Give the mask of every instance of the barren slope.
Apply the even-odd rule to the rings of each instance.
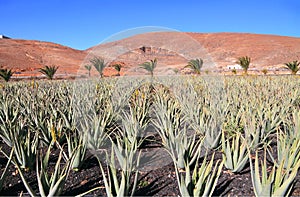
[[[52,65],[59,66],[58,75],[65,75],[74,74],[74,71],[78,69],[82,61],[86,55],[86,52],[77,50],[54,43],[37,41],[27,40],[5,39],[0,39],[0,65],[7,68],[12,68],[16,72],[15,76],[19,76],[42,75],[37,71],[45,65],[51,66]]]
[[[234,65],[238,57],[245,56],[250,56],[252,60],[251,69],[256,70],[260,70],[264,68],[275,69],[282,68],[284,63],[300,58],[300,38],[280,36],[239,33],[192,33],[170,32],[161,32],[157,33],[150,33],[138,35],[121,40],[100,45],[88,49],[89,56],[97,55],[103,57],[109,61],[120,61],[127,65],[128,74],[136,74],[144,71],[136,65],[150,59],[158,58],[159,66],[157,70],[157,74],[164,73],[171,69],[176,68],[182,69],[188,60],[194,58],[200,58],[204,59],[204,70],[226,70],[228,65]]]
[[[207,50],[218,64],[223,65],[235,62],[237,57],[244,56],[246,55],[251,57],[253,61],[252,65],[257,67],[270,66],[281,64],[290,61],[297,59],[300,60],[300,38],[290,37],[271,35],[249,34],[243,33],[223,33],[209,34],[187,33],[192,37],[198,41],[201,45],[207,49]]]
[[[151,59],[157,58],[159,64],[155,74],[174,74],[174,68],[182,69],[190,58],[203,58],[205,63],[203,70],[222,71],[226,70],[228,65],[234,65],[237,57],[244,56],[250,56],[252,60],[251,69],[258,70],[265,68],[277,70],[283,67],[283,63],[300,59],[300,38],[270,35],[249,34],[241,33],[192,33],[170,32],[156,32],[136,35],[128,38],[95,46],[83,51],[73,49],[53,43],[36,41],[7,39],[0,39],[0,65],[13,69],[18,73],[15,75],[40,75],[37,70],[44,65],[56,65],[60,67],[58,71],[60,75],[71,75],[86,74],[87,72],[84,67],[93,56],[101,56],[112,65],[117,62],[123,64],[122,74],[133,75],[146,73],[143,69],[139,68],[139,64]],[[112,67],[105,68],[105,75],[111,75],[116,73]],[[92,74],[96,74],[94,68]]]

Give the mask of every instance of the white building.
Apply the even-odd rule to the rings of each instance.
[[[239,70],[243,69],[239,64],[235,64],[233,65],[229,65],[228,64],[227,69],[231,70],[236,69],[234,70]]]
[[[10,39],[10,38],[4,35],[0,35],[0,39]]]

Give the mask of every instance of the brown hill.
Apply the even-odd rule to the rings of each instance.
[[[300,60],[300,38],[271,35],[247,34],[227,33],[205,34],[189,33],[191,36],[202,44],[212,56],[215,62],[222,66],[235,62],[237,57],[245,56],[246,55],[252,57],[252,67],[257,67],[257,68],[274,66],[278,65],[279,66],[286,62],[288,62],[296,59]]]
[[[300,38],[280,36],[239,33],[192,33],[170,32],[160,32],[158,33],[150,33],[138,35],[117,41],[99,45],[88,49],[89,56],[97,55],[101,56],[110,61],[117,61],[124,62],[127,66],[127,74],[137,74],[144,71],[137,66],[137,65],[147,60],[157,58],[159,63],[156,74],[160,74],[171,73],[174,68],[182,69],[186,64],[189,59],[198,58],[204,59],[204,65],[203,70],[222,71],[226,71],[229,65],[235,65],[236,59],[242,56],[250,56],[252,60],[251,66],[251,70],[258,71],[267,68],[271,70],[282,70],[283,63],[291,61],[296,59],[300,60]]]
[[[220,71],[226,71],[229,65],[235,65],[236,58],[242,56],[251,56],[252,62],[250,66],[252,70],[258,71],[264,68],[276,71],[283,67],[283,63],[300,59],[300,38],[280,36],[238,33],[192,33],[170,32],[156,32],[136,35],[128,38],[103,44],[90,48],[85,51],[80,51],[53,43],[36,41],[7,39],[0,39],[0,65],[13,69],[18,73],[15,75],[40,75],[37,70],[44,65],[55,65],[59,66],[58,74],[63,75],[80,75],[88,73],[84,67],[93,56],[100,56],[112,64],[117,62],[123,64],[122,74],[134,75],[146,73],[137,65],[151,59],[157,58],[159,64],[155,74],[174,74],[174,68],[181,70],[186,64],[189,59],[196,58],[203,58],[205,63],[203,70]],[[112,67],[105,68],[105,75],[110,75],[116,73]]]
[[[57,44],[48,42],[35,41],[29,40],[5,39],[0,39],[0,66],[13,69],[15,72],[14,76],[38,76],[42,75],[37,71],[45,65],[52,65],[59,66],[57,73],[59,75],[63,75],[63,76],[71,74],[72,75],[77,73],[73,72],[80,67],[82,61],[86,55],[86,52],[77,50]]]

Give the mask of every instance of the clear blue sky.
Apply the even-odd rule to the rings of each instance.
[[[241,32],[271,34],[300,37],[300,0],[294,0],[185,0],[125,0],[121,1],[111,0],[0,0],[0,33],[15,38],[48,41],[57,43],[79,49],[85,49],[99,43],[113,34],[127,29],[144,26],[160,26],[187,32]]]

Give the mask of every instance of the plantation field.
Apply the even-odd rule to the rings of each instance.
[[[106,196],[163,196],[217,196],[221,195],[274,196],[300,196],[300,176],[299,172],[300,162],[300,78],[296,76],[168,76],[164,77],[124,77],[66,81],[34,81],[12,82],[0,84],[0,196],[36,195],[49,196],[101,195]]]

